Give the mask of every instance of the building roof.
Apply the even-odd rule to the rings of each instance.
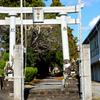
[[[95,33],[99,28],[100,30],[100,18],[92,29],[89,34],[84,41],[83,44],[88,44],[90,39],[91,39],[91,38]]]

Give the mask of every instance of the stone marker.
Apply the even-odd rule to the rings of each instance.
[[[23,68],[22,63],[22,59],[23,61],[22,56],[22,46],[20,45],[15,45],[14,48],[14,100],[22,100],[22,66]]]
[[[83,68],[83,81],[84,87],[83,85],[84,93],[84,100],[92,100],[92,94],[91,81],[91,71],[90,58],[90,45],[88,44],[86,44],[82,46],[82,50],[83,56],[82,60]]]

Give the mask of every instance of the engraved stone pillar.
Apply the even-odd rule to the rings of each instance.
[[[23,79],[22,72],[23,74],[22,70],[23,66],[22,65],[22,59],[23,61],[22,56],[22,51],[23,47],[20,45],[15,45],[14,48],[14,100],[25,100],[21,98],[24,98],[22,97],[23,87],[22,88],[23,81]],[[23,86],[24,86],[24,85],[23,84]]]
[[[90,58],[90,45],[88,44],[86,44],[82,46],[82,50],[83,56],[82,61],[83,61],[82,65],[83,63],[83,85],[84,89],[83,87],[84,91],[84,100],[92,100],[92,94],[91,81],[91,71]]]

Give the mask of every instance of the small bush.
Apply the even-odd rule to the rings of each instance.
[[[0,75],[4,76],[4,70],[1,70],[0,73]]]
[[[2,60],[0,62],[0,68],[4,69],[5,65],[6,65],[6,61]]]
[[[3,56],[3,60],[6,61],[10,60],[9,59],[9,53],[4,52]]]
[[[38,71],[39,70],[35,67],[27,67],[23,70],[26,71],[25,76],[25,81],[28,82],[32,81],[33,79],[36,75]]]

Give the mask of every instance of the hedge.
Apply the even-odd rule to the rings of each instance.
[[[0,68],[4,69],[5,65],[6,65],[6,61],[2,60],[0,62]]]
[[[1,70],[0,73],[0,75],[4,76],[4,70]]]
[[[38,71],[39,70],[35,67],[27,67],[24,69],[25,73],[25,81],[28,82],[32,81],[36,75]]]

